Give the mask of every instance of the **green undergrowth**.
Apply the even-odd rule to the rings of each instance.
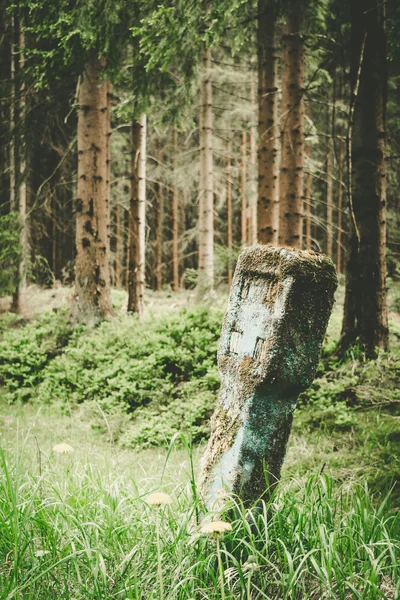
[[[208,437],[210,416],[214,408],[219,386],[216,355],[222,319],[222,309],[208,307],[168,308],[169,298],[165,297],[162,311],[147,316],[143,321],[126,314],[114,317],[91,329],[71,324],[66,310],[45,314],[30,321],[5,313],[0,319],[0,381],[5,399],[11,403],[18,401],[57,405],[66,413],[82,403],[85,407],[85,417],[94,428],[127,447],[142,448],[165,445],[177,431],[190,432],[194,443]],[[342,358],[331,354],[335,347],[335,332],[341,311],[335,308],[330,324],[322,358],[313,384],[300,398],[295,420],[311,430],[323,430],[328,436],[335,432],[346,433],[358,425],[360,412],[371,411],[386,414],[391,420],[393,430],[387,434],[396,437],[396,421],[400,413],[400,369],[399,326],[391,323],[391,352],[381,353],[373,360],[366,360],[359,348],[354,347]]]
[[[375,359],[368,360],[358,346],[352,347],[342,358],[325,350],[316,377],[308,390],[301,394],[295,415],[294,428],[295,434],[300,431],[306,436],[309,446],[316,449],[312,458],[301,461],[303,473],[307,473],[308,469],[328,467],[340,480],[354,482],[361,479],[368,482],[374,492],[381,495],[390,489],[393,504],[400,505],[400,352],[398,325],[392,322],[391,352],[379,352]]]
[[[167,443],[176,431],[187,431],[190,427],[193,440],[198,441],[208,434],[208,421],[213,409],[219,384],[216,359],[222,316],[219,310],[199,307],[174,311],[140,321],[134,316],[125,315],[106,320],[94,329],[72,326],[65,313],[45,315],[25,324],[14,317],[3,316],[0,346],[0,379],[6,399],[10,402],[21,400],[39,403],[58,403],[64,411],[84,402],[87,406],[87,414],[95,427],[99,427],[115,439],[119,437],[125,445],[145,447]]]
[[[0,454],[0,599],[5,600],[62,599],[67,600],[133,599],[137,600],[242,599],[248,600],[319,599],[395,600],[400,597],[399,512],[390,509],[386,498],[376,501],[367,486],[354,484],[351,488],[327,475],[309,475],[305,478],[285,477],[268,504],[250,513],[233,499],[229,520],[233,529],[217,540],[203,533],[196,521],[196,509],[203,511],[190,474],[191,454],[171,453],[165,470],[158,469],[154,457],[140,468],[140,455],[129,457],[129,468],[120,466],[123,461],[111,446],[96,449],[102,456],[96,465],[95,450],[87,452],[83,443],[70,454],[62,455],[37,445],[41,453],[32,456],[29,431],[25,438],[19,434]],[[159,508],[148,504],[147,494],[156,491],[169,493],[173,504]]]
[[[23,400],[30,400],[35,396],[37,387],[43,380],[46,368],[55,357],[59,356],[68,344],[79,337],[84,328],[72,325],[67,316],[67,310],[56,313],[46,313],[39,318],[29,321],[10,313],[2,315],[0,321],[0,384],[3,388],[8,401]]]
[[[357,421],[360,411],[378,410],[387,412],[394,415],[400,415],[400,347],[397,340],[398,331],[394,330],[392,338],[391,352],[379,352],[375,359],[367,360],[361,349],[357,346],[349,349],[345,356],[338,356],[334,354],[325,352],[321,361],[315,378],[309,389],[300,395],[298,407],[308,419],[309,424],[318,426],[322,424],[327,431],[334,429],[350,429]]]

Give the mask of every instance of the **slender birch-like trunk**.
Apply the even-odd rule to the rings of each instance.
[[[111,235],[111,134],[112,136],[111,122],[112,89],[112,85],[110,82],[106,82],[106,88],[107,94],[106,98],[107,102],[106,121],[107,132],[106,133],[106,198],[107,206],[106,210],[107,224],[107,238],[108,240],[107,245],[110,249]],[[114,286],[115,284],[115,271],[114,273]]]
[[[176,129],[174,129],[173,139],[174,151],[174,160],[173,164],[174,174],[174,182],[172,190],[172,290],[176,293],[179,289],[179,212],[178,189],[176,182],[177,170],[177,162],[176,158],[178,149],[178,133]]]
[[[303,9],[301,3],[294,2],[289,9],[283,39],[282,102],[282,153],[280,183],[279,244],[299,248],[301,243],[302,223],[303,172],[304,150],[304,44],[301,34],[302,13]]]
[[[122,272],[121,277],[122,281],[122,285],[128,292],[128,279],[129,257],[129,218],[130,210],[126,210],[125,207],[122,212],[123,222],[123,232],[122,236],[123,240],[122,267]]]
[[[162,286],[162,253],[163,231],[163,224],[164,202],[164,189],[162,183],[158,183],[157,188],[157,200],[156,235],[156,290],[161,292]]]
[[[57,199],[58,198],[54,197],[51,203],[51,266],[54,277],[57,279],[57,253],[58,255],[57,248],[57,235],[58,231],[57,224]]]
[[[115,286],[119,289],[121,286],[121,225],[121,208],[119,203],[117,201],[115,208]]]
[[[107,83],[102,80],[105,63],[93,50],[88,57],[80,81],[78,97],[79,112],[78,117],[78,177],[76,213],[76,283],[74,312],[78,318],[87,320],[90,316],[97,318],[111,313],[109,253],[109,201],[107,195],[107,153],[109,126],[107,122]]]
[[[258,58],[258,206],[257,210],[258,232],[258,241],[263,244],[270,243],[277,244],[278,240],[279,214],[279,159],[280,137],[278,111],[278,53],[276,45],[276,19],[275,10],[267,0],[258,0],[258,32],[257,36]]]
[[[17,210],[15,193],[16,185],[16,148],[15,113],[16,91],[15,73],[16,73],[15,23],[15,19],[14,15],[11,15],[10,20],[10,33],[11,37],[10,52],[10,71],[11,87],[10,110],[10,152],[9,157],[10,179],[10,211],[12,212]]]
[[[163,183],[159,180],[155,186],[156,194],[155,192],[157,205],[156,214],[156,241],[155,256],[156,260],[155,277],[156,290],[161,292],[163,281],[163,254],[162,250],[163,240],[164,212],[164,196],[165,192]],[[157,138],[157,141],[155,151],[155,156],[157,164],[161,164],[163,159],[163,153],[162,146]]]
[[[19,179],[17,187],[17,202],[18,212],[21,224],[20,243],[22,257],[19,265],[16,288],[13,295],[12,302],[12,311],[19,313],[22,311],[23,300],[26,287],[26,272],[30,256],[30,252],[28,231],[27,200],[27,181],[28,177],[27,160],[27,104],[25,80],[22,75],[19,91],[18,115],[19,127],[19,133],[17,137],[14,130],[14,135],[18,141],[19,175]],[[18,33],[19,53],[19,63],[18,67],[19,73],[23,73],[25,66],[25,34],[23,22],[20,20]],[[14,163],[14,174],[15,172],[15,161]]]
[[[252,245],[257,244],[257,234],[258,230],[257,223],[257,206],[258,190],[257,167],[257,126],[255,125],[250,128],[250,153],[251,175],[252,182],[251,183],[251,196],[250,205],[251,217],[250,236],[249,240]],[[251,88],[251,101],[253,106],[258,108],[257,105],[257,85],[254,77],[252,77]]]
[[[241,138],[241,242],[242,246],[245,246],[247,242],[247,222],[248,216],[246,196],[247,167],[247,133],[244,131]]]
[[[232,157],[231,159],[232,151],[232,140],[229,138],[227,145],[227,165],[226,169],[227,177],[227,237],[228,259],[228,284],[230,288],[232,281],[232,259],[231,255],[232,251],[232,217],[233,213],[232,206],[232,190],[231,169]]]
[[[311,196],[312,176],[310,170],[307,174],[306,179],[304,199],[305,226],[305,246],[307,250],[311,250]],[[308,145],[306,151],[308,158],[310,158],[311,151]]]
[[[339,185],[338,188],[338,220],[337,227],[338,225],[337,234],[337,257],[336,266],[337,272],[339,275],[342,271],[342,223],[343,201],[343,193],[344,185],[342,180],[344,173],[344,159],[343,146],[340,140],[339,142],[340,146],[339,145],[338,170]]]
[[[206,287],[212,287],[214,275],[214,251],[213,247],[214,237],[214,216],[213,211],[214,207],[213,194],[213,126],[212,101],[211,62],[211,52],[208,48],[203,54],[200,87],[200,189],[199,212],[199,266],[200,276],[202,280],[201,285]]]
[[[329,136],[327,149],[326,186],[326,216],[327,238],[326,255],[332,259],[333,253],[333,143],[332,136]]]
[[[146,118],[144,114],[139,122],[135,121],[132,125],[132,152],[131,175],[131,194],[129,218],[129,248],[128,271],[128,312],[133,312],[143,316],[144,304],[145,280],[145,195],[146,161]]]

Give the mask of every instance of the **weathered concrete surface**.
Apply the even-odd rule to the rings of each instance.
[[[237,264],[231,290],[228,309],[224,319],[218,355],[218,363],[222,381],[220,396],[212,421],[211,437],[202,462],[200,489],[209,510],[218,509],[219,500],[225,491],[235,493],[248,505],[267,493],[268,485],[273,485],[279,479],[298,395],[309,386],[314,378],[337,284],[335,269],[331,261],[324,255],[287,248],[275,248],[271,246],[255,246],[242,251]]]

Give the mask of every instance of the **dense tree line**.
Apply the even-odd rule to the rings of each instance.
[[[400,75],[397,43],[400,15],[395,1],[363,0],[260,0],[252,2],[136,2],[51,1],[1,0],[0,77],[0,257],[4,274],[3,294],[13,292],[13,307],[17,311],[26,281],[75,283],[74,312],[79,319],[111,313],[110,284],[129,289],[128,310],[141,313],[146,284],[156,289],[196,285],[206,290],[216,283],[231,280],[234,260],[241,246],[258,242],[280,244],[325,252],[335,263],[339,273],[346,271],[346,295],[341,350],[359,340],[370,355],[376,347],[387,347],[386,273],[398,275],[398,215]]]

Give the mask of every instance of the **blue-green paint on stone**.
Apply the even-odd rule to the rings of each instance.
[[[266,493],[271,485],[279,479],[298,395],[311,384],[316,370],[337,284],[335,269],[331,261],[321,254],[269,246],[256,246],[242,251],[237,264],[231,290],[228,309],[224,319],[218,355],[218,362],[222,383],[218,404],[212,419],[211,437],[202,462],[201,490],[209,509],[218,508],[219,498],[227,491],[238,495],[247,503],[251,504]]]

